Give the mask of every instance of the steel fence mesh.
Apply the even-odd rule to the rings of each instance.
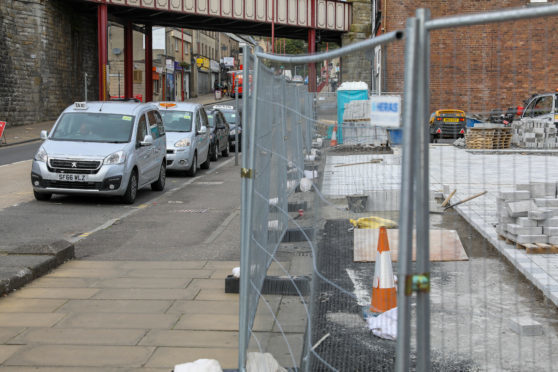
[[[255,58],[251,124],[256,127],[249,255],[250,313],[251,351],[270,352],[283,366],[311,371],[392,371],[405,358],[410,369],[446,371],[553,370],[558,340],[558,255],[558,170],[556,163],[558,99],[554,91],[555,78],[534,68],[535,60],[551,64],[554,20],[550,13],[535,21],[516,20],[494,24],[484,14],[467,24],[491,37],[477,44],[463,38],[465,27],[425,21],[431,38],[427,78],[419,78],[420,67],[412,71],[408,61],[413,55],[401,40],[382,47],[385,60],[391,62],[382,93],[366,91],[366,98],[354,104],[343,101],[343,89],[334,91],[327,86],[319,93],[308,93],[306,85],[290,82],[277,66],[262,56]],[[399,299],[408,287],[408,309],[404,321],[411,325],[405,337],[409,350],[401,355],[398,341],[378,337],[378,325],[372,326],[370,311],[379,225],[387,226]],[[358,116],[371,108],[368,98],[379,94],[400,96],[405,110],[402,130],[371,125],[371,119]],[[406,272],[400,258],[404,238],[413,236],[418,247]],[[420,316],[424,308],[417,301],[421,276],[429,278],[429,292],[425,292],[429,317]],[[421,248],[421,219],[428,212],[428,257]],[[418,202],[420,171],[429,170],[425,183],[427,198]],[[430,105],[420,95],[420,79],[428,86]],[[427,164],[420,164],[420,142],[428,150]],[[415,262],[416,257],[427,257],[428,273]],[[287,69],[307,71],[308,65],[281,64]],[[522,103],[534,93],[549,93],[527,104]],[[418,81],[414,91],[408,89],[407,75]],[[524,113],[512,115],[511,106],[526,106]],[[530,38],[544,44],[544,48],[527,47]],[[448,62],[443,56],[463,56],[457,63]],[[418,342],[425,320],[427,333]],[[411,180],[405,176],[406,163],[412,174]],[[410,205],[402,193],[413,195]],[[458,88],[444,91],[439,85]],[[426,369],[421,358],[429,360]],[[518,37],[518,46],[510,47]],[[399,234],[406,227],[409,234]]]

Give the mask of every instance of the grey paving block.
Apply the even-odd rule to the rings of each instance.
[[[521,190],[519,191],[502,191],[498,193],[498,197],[505,200],[509,201],[513,201],[526,200],[530,198],[530,191],[525,190]]]
[[[549,240],[548,243],[554,245],[558,245],[558,236],[550,236],[548,240]]]
[[[517,243],[523,244],[534,243],[548,243],[548,236],[546,235],[517,235],[516,239]]]
[[[511,202],[506,203],[506,206],[509,216],[514,217],[526,217],[528,216],[528,212],[532,209],[534,203],[530,200],[521,200],[523,201]]]
[[[558,199],[554,198],[535,198],[534,200],[536,205],[540,207],[547,208],[558,208]]]
[[[538,336],[543,334],[543,326],[538,322],[528,317],[513,317],[508,320],[508,327],[516,333],[522,336]]]
[[[540,198],[550,196],[555,197],[556,195],[556,183],[552,182],[551,183],[539,182],[532,182],[534,183],[530,183],[530,187],[531,197],[536,198]]]
[[[527,217],[521,217],[517,218],[517,224],[524,227],[536,227],[537,225],[537,221],[535,220],[530,219]]]
[[[534,210],[529,210],[528,213],[528,217],[529,219],[538,220],[545,220],[554,217],[554,211],[549,209],[538,209]]]
[[[517,222],[517,218],[515,218],[507,216],[507,212],[506,211],[506,216],[498,216],[498,222],[502,224],[518,223]],[[535,225],[536,227],[536,222]]]
[[[530,184],[517,184],[516,186],[516,190],[525,190],[530,191]]]
[[[537,221],[537,225],[539,226],[550,227],[558,227],[558,217],[553,217],[545,220]]]
[[[558,236],[558,227],[543,227],[543,232],[545,235],[552,236]]]
[[[508,224],[506,230],[507,228],[507,231],[513,234],[524,235],[542,235],[543,233],[543,228],[541,227],[526,227],[516,224]]]

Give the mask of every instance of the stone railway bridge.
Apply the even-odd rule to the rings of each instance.
[[[300,39],[308,40],[309,53],[316,51],[316,40],[348,44],[370,37],[370,2],[365,0],[340,1],[336,0],[24,0],[1,0],[0,5],[0,50],[4,50],[4,57],[0,63],[0,121],[6,121],[11,126],[55,119],[65,107],[75,101],[84,100],[85,85],[87,85],[88,99],[107,99],[106,66],[108,62],[107,41],[107,27],[109,21],[123,24],[125,39],[125,96],[131,97],[133,84],[132,35],[133,30],[144,32],[147,46],[151,46],[152,26],[180,27],[205,30]],[[354,59],[343,58],[341,69],[344,80],[370,75],[370,62],[362,55],[355,55]],[[150,74],[146,74],[146,101],[152,99],[152,83]],[[146,71],[151,71],[152,50],[146,47]],[[309,73],[315,75],[315,66],[311,65]],[[85,81],[85,72],[90,79]],[[317,88],[311,84],[309,90]]]

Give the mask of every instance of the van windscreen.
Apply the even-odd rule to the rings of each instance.
[[[67,141],[94,142],[119,143],[126,143],[130,141],[134,124],[134,116],[118,114],[94,113],[77,113],[72,112],[63,114],[49,139]]]

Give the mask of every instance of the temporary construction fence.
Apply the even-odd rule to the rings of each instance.
[[[448,28],[456,49],[466,26],[486,27],[496,22],[504,26],[491,34],[497,51],[511,41],[504,25],[515,29],[515,22],[536,17],[539,21],[526,31],[558,15],[558,6],[550,5],[430,20],[429,10],[419,9],[407,21],[405,31],[393,32],[326,53],[310,56],[279,56],[245,50],[245,82],[252,81],[243,101],[242,236],[240,291],[239,369],[244,370],[252,351],[270,352],[283,366],[315,371],[396,370],[400,371],[553,370],[558,319],[558,168],[553,148],[494,150],[468,150],[452,145],[453,139],[430,145],[430,112],[456,103],[452,96],[446,100],[430,91],[432,77],[463,81],[461,97],[506,95],[475,77],[432,62],[430,56],[456,51],[440,50],[430,40]],[[361,143],[362,134],[355,134],[352,143],[335,144],[339,125],[337,101],[330,94],[308,93],[305,86],[286,81],[273,65],[305,65],[387,45],[386,54],[404,49],[404,70],[388,77],[403,83],[402,112],[403,142]],[[372,289],[392,280],[384,274],[377,280],[374,273],[386,259],[377,251],[379,226],[389,227],[387,234],[397,285],[397,309],[376,317],[370,313]],[[517,118],[513,128],[525,139],[556,138],[556,132],[545,122],[554,120],[558,99],[552,94],[552,110],[544,117]],[[511,61],[497,60],[487,67],[481,62],[482,73],[498,80]],[[528,58],[550,58],[552,42],[545,49],[529,50]],[[489,112],[493,109],[465,100],[464,111]],[[538,71],[527,70],[521,80],[538,87]],[[447,106],[433,108],[429,102],[441,102]],[[381,130],[364,122],[361,128]],[[509,59],[525,58],[519,51]],[[482,61],[486,49],[475,54]],[[467,43],[468,53],[476,47]]]

